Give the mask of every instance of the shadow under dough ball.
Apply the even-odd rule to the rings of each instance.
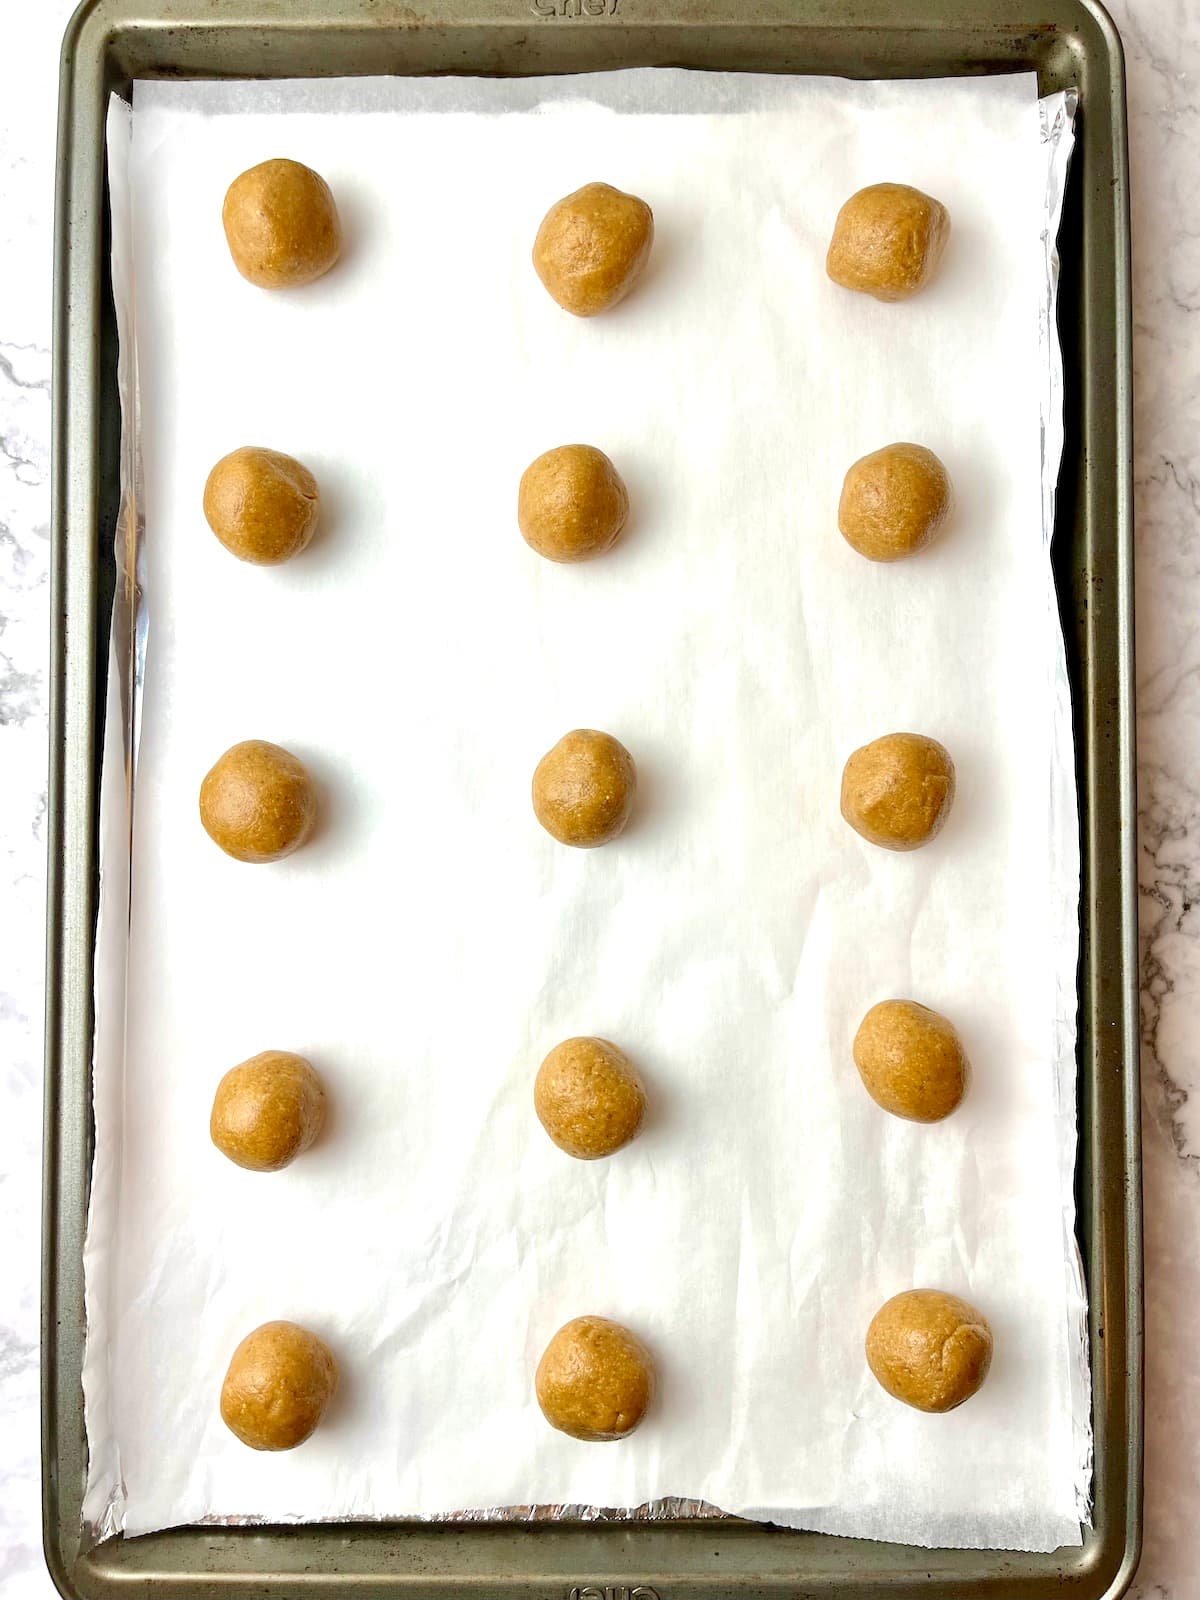
[[[223,202],[222,221],[233,262],[243,277],[263,289],[306,285],[326,273],[338,260],[342,245],[341,227],[333,196],[327,182],[309,167],[291,160],[279,158],[265,161],[243,172],[230,186]]]
[[[626,523],[629,507],[627,489],[611,460],[600,450],[588,445],[571,444],[554,448],[537,457],[521,476],[518,495],[518,524],[525,540],[538,554],[558,563],[579,563],[603,554],[613,546]]]
[[[646,267],[653,240],[653,213],[642,199],[603,183],[591,183],[558,201],[547,213],[539,227],[533,249],[533,265],[546,290],[561,307],[576,316],[589,317],[614,306],[628,294]]]
[[[260,1053],[230,1069],[218,1084],[210,1117],[210,1134],[213,1144],[234,1163],[248,1171],[278,1172],[311,1146],[321,1130],[325,1113],[325,1092],[318,1074],[306,1059],[290,1052],[270,1050]]]
[[[840,286],[891,302],[910,298],[929,282],[942,256],[950,231],[950,215],[941,203],[917,189],[902,184],[880,183],[861,189],[843,204],[837,216],[825,266],[829,277]]]
[[[201,821],[208,834],[225,853],[244,863],[262,863],[280,860],[300,847],[310,835],[316,820],[316,797],[311,777],[299,759],[281,747],[263,740],[248,740],[235,745],[222,755],[202,781],[199,803]]]
[[[844,538],[859,553],[872,561],[886,563],[899,560],[926,548],[943,525],[952,507],[952,488],[945,467],[932,451],[912,443],[896,443],[864,456],[852,465],[845,476],[838,511],[838,527]]]
[[[220,543],[241,561],[258,565],[275,565],[288,560],[306,548],[316,528],[319,514],[319,488],[311,472],[291,456],[262,447],[242,446],[219,460],[208,475],[203,496],[204,515]]]
[[[331,1351],[319,1337],[290,1321],[271,1321],[259,1327],[245,1337],[234,1352],[221,1388],[220,1411],[223,1421],[243,1444],[258,1451],[290,1450],[306,1441],[317,1427],[338,1386],[338,1368]]]
[[[532,780],[532,804],[539,823],[557,840],[572,847],[589,848],[600,846],[617,837],[626,826],[632,811],[636,789],[636,769],[630,753],[611,735],[591,729],[577,729],[567,734],[539,761]]]
[[[853,1043],[853,1058],[867,1091],[880,1107],[898,1117],[922,1123],[938,1122],[956,1109],[965,1094],[970,1066],[955,1028],[944,1016],[911,1000],[887,1000],[874,1005],[862,1020]]]
[[[539,1406],[550,1425],[574,1438],[590,1442],[618,1440],[630,1434],[642,1421],[654,1396],[655,1372],[650,1353],[636,1336],[617,1322],[589,1314],[566,1323],[551,1339],[536,1370],[535,1387]]]
[[[911,851],[929,842],[939,833],[949,813],[955,793],[955,769],[947,750],[937,741],[916,733],[890,733],[855,751],[846,762],[841,783],[841,812],[844,819],[865,839],[878,846],[896,851]]]
[[[646,1108],[646,1096],[640,1077],[624,1052],[607,1040],[590,1036],[568,1038],[549,1052],[538,1071],[534,1087],[535,1112],[551,1140],[567,1154],[586,1161],[609,1156],[630,1142],[641,1128]]]
[[[941,1413],[955,1408],[976,1393],[986,1378],[992,1358],[993,1342],[990,1326],[981,1313],[954,1295],[931,1289],[913,1289],[894,1296],[875,1314],[866,1335],[866,1357],[872,1374],[891,1396],[924,1412]]]

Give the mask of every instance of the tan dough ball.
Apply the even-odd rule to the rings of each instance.
[[[952,489],[945,467],[932,451],[912,443],[895,443],[862,457],[851,466],[845,477],[838,512],[838,527],[849,544],[862,555],[875,562],[893,562],[920,551],[931,542],[951,511]]]
[[[646,266],[653,239],[653,213],[645,201],[603,183],[591,183],[558,201],[545,216],[537,232],[532,254],[536,272],[550,295],[562,308],[580,317],[590,317],[618,303],[629,293]]]
[[[200,817],[205,830],[221,849],[241,862],[258,863],[276,861],[292,853],[308,839],[316,820],[316,797],[311,777],[302,763],[288,751],[264,740],[248,740],[232,746],[205,776],[200,789]]]
[[[863,188],[847,200],[838,213],[826,261],[827,276],[840,285],[887,302],[907,299],[924,287],[933,275],[949,237],[950,221],[946,207],[921,191],[903,184],[882,183]]]
[[[961,1103],[967,1084],[970,1066],[955,1028],[944,1016],[911,1000],[887,1000],[874,1005],[863,1018],[853,1042],[853,1058],[869,1095],[885,1110],[904,1119],[928,1124],[945,1118]]]
[[[645,1115],[646,1097],[640,1077],[630,1060],[617,1046],[602,1038],[587,1036],[568,1038],[548,1053],[536,1076],[534,1090],[535,1112],[551,1140],[569,1155],[587,1160],[609,1156],[631,1141],[639,1132]]]
[[[220,1410],[223,1421],[242,1442],[255,1450],[272,1451],[291,1449],[303,1443],[317,1427],[338,1386],[338,1369],[331,1351],[319,1337],[290,1321],[271,1321],[245,1336],[234,1352],[221,1388]]]
[[[533,808],[540,824],[559,841],[573,847],[592,848],[609,842],[622,832],[631,814],[636,788],[636,770],[630,753],[611,735],[591,729],[577,729],[565,735],[539,762],[532,781]]]
[[[312,1145],[321,1129],[325,1112],[325,1093],[319,1077],[307,1059],[287,1051],[264,1051],[228,1070],[217,1087],[210,1119],[210,1135],[217,1148],[238,1166],[254,1171],[271,1172],[280,1170]]]
[[[841,789],[841,811],[845,820],[868,842],[896,851],[910,851],[930,842],[943,827],[955,794],[955,769],[947,750],[937,741],[918,734],[902,732],[886,735],[855,751],[845,764]]]
[[[649,1352],[635,1335],[618,1323],[599,1316],[583,1316],[566,1323],[551,1339],[538,1365],[535,1382],[538,1405],[553,1428],[584,1441],[610,1441],[625,1437],[640,1424],[654,1396],[655,1369]]]
[[[627,489],[611,460],[601,451],[588,445],[572,444],[553,448],[535,459],[521,477],[518,496],[518,523],[525,541],[542,556],[559,563],[574,563],[591,559],[611,549],[625,525],[629,508]]]
[[[222,222],[233,261],[241,275],[260,288],[303,286],[326,273],[339,258],[342,242],[341,228],[333,196],[322,176],[300,163],[286,159],[271,159],[246,170],[230,185],[223,203]]]
[[[261,447],[243,446],[222,458],[212,469],[206,482],[203,500],[205,517],[220,542],[236,557],[251,564],[268,565],[280,564],[304,550],[313,536],[319,515],[319,490],[315,478],[300,462],[285,454]]]
[[[954,1295],[931,1289],[913,1289],[894,1296],[875,1314],[866,1335],[866,1355],[870,1369],[883,1388],[896,1399],[925,1412],[941,1413],[955,1408],[977,1392],[987,1375],[992,1357],[992,1332],[984,1315]]]

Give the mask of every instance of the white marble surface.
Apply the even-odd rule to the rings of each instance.
[[[1127,51],[1132,144],[1135,296],[1138,667],[1144,1139],[1147,1282],[1147,1430],[1145,1555],[1131,1593],[1139,1600],[1192,1600],[1200,1591],[1200,1522],[1193,1504],[1200,1477],[1200,1363],[1194,1329],[1200,1303],[1200,623],[1200,217],[1194,196],[1200,165],[1200,9],[1195,0],[1117,0],[1114,9]],[[9,72],[0,105],[0,824],[0,1529],[0,1600],[41,1600],[53,1593],[40,1553],[37,1396],[37,1303],[48,602],[50,295],[57,50],[73,0],[9,1],[1,30]]]

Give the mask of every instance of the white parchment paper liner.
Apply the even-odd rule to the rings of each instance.
[[[178,1522],[393,1515],[652,1516],[721,1507],[816,1529],[915,1542],[1041,1549],[1078,1541],[1091,1476],[1085,1309],[1073,1225],[1077,843],[1069,694],[1048,555],[1062,429],[1054,250],[1075,97],[1036,99],[1032,78],[876,84],[659,71],[557,79],[138,85],[135,116],[114,105],[109,137],[127,475],[102,804],[102,894],[97,956],[96,1155],[87,1253],[88,1524],[97,1536]],[[492,830],[449,891],[492,932],[401,995],[383,984],[377,1021],[318,1020],[301,999],[344,1000],[323,947],[236,990],[254,939],[215,963],[196,953],[272,908],[265,881],[214,857],[193,816],[198,775],[231,739],[257,733],[300,747],[330,784],[333,824],[307,857],[271,870],[277,913],[372,945],[391,914],[356,929],[355,903],[390,875],[363,845],[374,809],[391,830],[410,822],[357,778],[373,723],[403,743],[407,692],[453,732],[438,764],[429,739],[408,751],[434,788],[449,772],[474,827]],[[259,296],[233,277],[211,213],[232,171],[285,148],[331,177],[349,227],[349,258],[306,298]],[[557,1322],[581,1309],[609,1310],[649,1332],[665,1366],[661,1414],[615,1452],[590,1452],[545,1430],[528,1397],[530,1364]],[[600,172],[654,202],[660,230],[652,278],[601,333],[557,314],[527,270],[527,238],[546,202]],[[941,1281],[983,1303],[998,1330],[997,1371],[976,1403],[946,1420],[901,1414],[861,1373],[861,1330],[878,1301],[911,1281]],[[297,1315],[335,1339],[350,1391],[311,1444],[291,1458],[251,1459],[215,1424],[215,1384],[239,1333],[268,1315]],[[417,1090],[501,925],[506,946],[531,942],[523,1037],[484,1017],[460,1089],[440,1104],[450,1182],[408,1267],[382,1247],[406,1222],[397,1176],[411,1153],[412,1123],[377,1093],[381,1066]],[[528,1076],[554,1037],[592,1029],[617,1034],[645,1063],[663,1113],[634,1150],[584,1177],[529,1127]],[[628,550],[569,589],[514,542],[509,501],[519,466],[561,435],[600,442],[627,472],[637,511]],[[250,438],[293,450],[319,470],[333,524],[306,559],[263,583],[228,564],[198,518],[198,487],[216,454]],[[232,1172],[205,1146],[207,1099],[222,1067],[269,1042],[309,1050],[336,1090],[332,1137],[276,1184]],[[824,283],[823,246],[839,199],[882,175],[916,181],[949,201],[956,231],[943,283],[899,316]],[[931,1142],[865,1105],[846,1048],[858,1014],[886,992],[913,992],[961,1022],[978,1071],[971,1101]],[[836,773],[852,745],[898,724],[942,735],[960,758],[961,801],[942,842],[898,863],[847,839],[836,818]],[[962,509],[944,545],[901,573],[865,570],[832,532],[841,471],[863,449],[906,435],[935,445],[952,466]],[[524,823],[526,770],[563,727],[591,720],[625,736],[642,764],[644,816],[619,851],[566,861]],[[488,584],[489,604],[447,611],[465,677],[429,670],[431,636],[394,653],[387,584],[431,577],[392,548],[430,483],[464,497],[447,530],[418,524],[417,540],[447,537],[459,585]],[[526,634],[524,700],[487,704],[487,653]],[[699,860],[678,800],[707,789],[710,897],[687,897]],[[628,666],[590,671],[575,643],[604,635],[617,615]],[[504,713],[518,755],[471,749],[473,725]],[[489,329],[510,403],[462,403],[489,372]],[[448,1109],[481,1096],[472,1161]],[[130,904],[130,786],[143,714],[149,766],[139,762]],[[287,682],[305,652],[322,662],[321,684]],[[428,271],[458,271],[476,262],[439,300]],[[462,849],[448,836],[413,840],[415,853]],[[354,725],[343,761],[328,730]],[[397,338],[386,313],[417,306]],[[377,417],[397,406],[394,450]],[[155,409],[138,416],[145,367]]]

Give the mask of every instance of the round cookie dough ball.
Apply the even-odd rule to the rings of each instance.
[[[956,1109],[965,1094],[970,1066],[956,1031],[946,1017],[911,1000],[887,1000],[874,1005],[862,1020],[853,1043],[853,1057],[867,1091],[879,1106],[896,1116],[916,1122],[929,1123],[939,1121]]]
[[[314,1432],[338,1386],[338,1369],[331,1351],[319,1337],[290,1321],[271,1321],[245,1336],[234,1352],[221,1388],[220,1410],[223,1421],[242,1442],[255,1450],[274,1451],[290,1449],[303,1443]]]
[[[640,1424],[654,1396],[655,1376],[652,1358],[642,1343],[627,1328],[606,1318],[588,1315],[569,1321],[551,1339],[538,1365],[535,1382],[538,1404],[550,1425],[575,1438],[587,1441],[610,1441],[625,1437]]]
[[[638,1073],[623,1051],[610,1042],[597,1036],[571,1037],[553,1048],[540,1066],[533,1088],[536,1114],[553,1143],[570,1155],[586,1161],[611,1155],[632,1140],[641,1129],[646,1107],[646,1095]]]
[[[533,263],[541,281],[554,300],[567,311],[581,317],[590,317],[618,303],[629,293],[646,266],[653,239],[653,213],[643,200],[603,183],[591,183],[558,201],[547,213],[538,229],[533,249]]]
[[[627,489],[611,460],[601,451],[589,445],[573,444],[554,448],[537,457],[521,476],[518,497],[518,523],[525,541],[542,556],[559,563],[583,562],[602,554],[613,546],[626,523],[629,507]]]
[[[914,295],[931,279],[944,250],[951,229],[947,208],[921,191],[903,184],[882,183],[863,188],[847,200],[838,213],[825,264],[828,276],[842,287],[872,295],[882,301],[901,301]]]
[[[339,258],[342,242],[341,227],[332,193],[323,178],[305,165],[288,159],[271,159],[246,170],[230,185],[223,203],[222,222],[233,261],[241,275],[260,288],[303,286],[326,273]]]
[[[312,779],[303,764],[287,750],[264,740],[249,740],[234,745],[219,759],[202,781],[199,803],[202,825],[224,852],[242,862],[259,863],[280,860],[301,846],[309,836],[316,821],[316,798]]]
[[[636,769],[630,753],[611,735],[591,729],[577,729],[565,735],[539,762],[532,780],[533,807],[539,823],[557,840],[573,847],[590,848],[605,844],[620,835],[631,815],[636,788]]]
[[[952,489],[945,467],[932,451],[912,443],[895,443],[862,457],[851,466],[845,477],[838,510],[838,526],[846,541],[862,555],[875,562],[893,562],[924,549],[933,539],[951,511]]]
[[[846,762],[841,785],[841,816],[866,840],[893,851],[911,851],[931,841],[942,828],[955,794],[955,769],[947,750],[935,740],[911,732],[888,734],[855,751]]]
[[[210,1135],[215,1146],[236,1165],[255,1172],[279,1171],[312,1145],[321,1129],[325,1112],[325,1093],[319,1076],[306,1059],[289,1051],[264,1051],[230,1069],[221,1079],[216,1092],[210,1118]]]
[[[262,447],[242,446],[219,460],[207,477],[203,500],[205,518],[222,545],[240,560],[257,565],[280,564],[304,550],[313,536],[319,515],[319,490],[315,478],[301,463],[288,455]]]
[[[931,1289],[913,1289],[894,1296],[875,1314],[866,1335],[866,1357],[872,1373],[889,1395],[921,1411],[939,1413],[954,1409],[977,1392],[987,1375],[992,1357],[992,1331],[982,1314],[954,1295]]]

